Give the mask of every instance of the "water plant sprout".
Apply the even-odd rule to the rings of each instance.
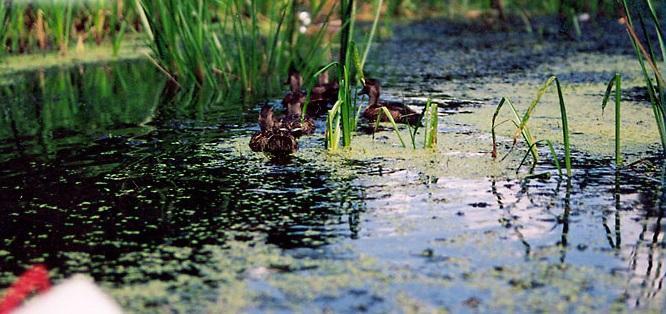
[[[602,102],[602,111],[604,111],[607,105],[610,98],[613,87],[615,87],[615,155],[615,163],[618,168],[622,165],[623,159],[621,149],[621,83],[622,79],[620,73],[616,73],[614,77],[610,80]]]
[[[353,132],[355,132],[361,108],[357,102],[356,87],[365,80],[363,69],[366,60],[374,37],[380,16],[383,1],[379,0],[375,3],[376,9],[373,22],[370,31],[365,39],[365,48],[362,59],[355,41],[353,41],[355,25],[356,6],[353,0],[343,0],[340,4],[340,15],[342,19],[342,28],[340,34],[340,52],[338,61],[330,63],[321,69],[312,76],[313,83],[317,76],[335,66],[337,68],[339,84],[338,99],[326,115],[326,145],[328,150],[335,151],[340,147],[340,138],[343,147],[348,148],[352,145]],[[309,105],[306,101],[305,108]]]
[[[431,149],[436,148],[438,140],[438,105],[429,98],[426,103],[421,115],[424,129],[424,134],[423,149]],[[404,148],[408,148],[402,136],[396,123],[388,109],[386,107],[382,107],[375,122],[373,136],[379,127],[380,122],[383,116],[387,117],[391,125],[401,144]],[[412,149],[417,149],[416,140],[420,125],[418,124],[412,127],[410,124],[407,124],[408,132],[410,136]]]
[[[565,153],[565,168],[569,177],[572,175],[571,152],[568,121],[566,108],[560,82],[557,77],[552,76],[538,89],[536,98],[531,102],[526,111],[521,118],[518,111],[508,98],[502,98],[493,115],[491,128],[493,148],[492,153],[493,159],[498,157],[497,148],[496,127],[503,122],[497,124],[497,119],[502,108],[508,104],[514,117],[511,121],[517,128],[513,137],[513,143],[507,156],[514,148],[517,143],[518,137],[522,136],[528,146],[528,152],[532,157],[533,165],[532,170],[538,161],[539,157],[537,146],[540,142],[535,141],[528,127],[528,123],[534,111],[549,88],[555,83],[557,89],[562,127],[562,136]],[[544,141],[540,143],[547,143],[551,149],[551,154],[553,154],[553,159],[558,159],[550,141]],[[559,161],[554,163],[561,175],[562,174]],[[522,165],[522,161],[518,168],[519,170]],[[523,158],[523,162],[527,159]]]

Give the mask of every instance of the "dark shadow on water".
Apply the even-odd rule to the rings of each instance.
[[[218,95],[201,91],[175,92],[148,63],[124,63],[114,66],[89,66],[66,71],[38,72],[19,78],[12,84],[0,87],[3,118],[0,122],[0,212],[2,249],[9,253],[0,257],[0,286],[5,286],[29,264],[44,263],[60,277],[79,272],[89,273],[98,280],[117,284],[155,279],[171,280],[179,274],[197,274],[197,263],[206,263],[205,245],[224,246],[228,239],[247,241],[266,241],[284,248],[320,246],[341,237],[354,236],[358,208],[347,205],[360,193],[346,179],[332,178],[326,169],[299,159],[264,159],[261,155],[241,156],[234,152],[232,138],[247,133],[245,105],[226,105]],[[161,262],[182,259],[168,249],[173,247],[193,250],[189,262],[169,273],[128,274],[123,269],[137,269],[146,253],[161,252]],[[264,234],[264,239],[255,239],[257,234]]]

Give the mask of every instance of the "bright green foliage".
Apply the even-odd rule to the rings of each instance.
[[[355,132],[361,108],[357,101],[355,90],[364,80],[363,68],[365,60],[361,57],[356,44],[353,40],[354,36],[356,6],[353,0],[342,0],[340,4],[340,15],[342,19],[342,27],[340,35],[340,51],[339,62],[332,63],[320,70],[318,74],[336,64],[338,70],[339,86],[338,100],[332,109],[328,111],[326,132],[327,140],[327,148],[332,151],[339,149],[340,135],[342,139],[342,146],[346,148],[350,147],[352,143],[353,132]],[[380,17],[381,5],[382,1],[378,0],[375,4],[376,12],[371,32],[367,35],[364,57],[367,57],[368,51],[372,42],[377,22]]]
[[[438,121],[438,108],[437,104],[428,99],[424,112],[423,117],[424,124],[425,130],[424,148],[431,149],[437,147]]]

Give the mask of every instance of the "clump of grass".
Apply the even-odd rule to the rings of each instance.
[[[71,2],[67,2],[62,4],[62,10],[54,11],[54,15],[52,18],[52,23],[54,27],[56,41],[58,44],[59,50],[61,54],[67,54],[69,47],[70,33],[72,28],[73,10],[73,6]]]
[[[133,6],[124,6],[124,0],[98,0],[92,1],[60,0],[18,1],[0,0],[0,45],[7,54],[19,54],[30,53],[36,50],[56,50],[63,54],[67,53],[72,38],[78,38],[82,45],[87,37],[93,39],[98,46],[110,37],[115,51],[124,37],[126,29],[119,26],[120,17],[135,17]]]
[[[338,100],[327,114],[326,135],[327,148],[333,152],[340,147],[340,139],[342,139],[342,147],[350,148],[360,114],[361,107],[358,105],[355,90],[364,80],[363,68],[371,45],[380,16],[382,0],[376,2],[376,11],[371,30],[366,38],[366,44],[362,59],[357,46],[353,40],[354,34],[356,9],[354,0],[341,0],[340,5],[340,15],[342,19],[342,27],[340,35],[340,50],[339,61],[331,63],[317,72],[313,78],[332,67],[337,65],[339,84]]]
[[[438,137],[438,108],[437,104],[428,99],[421,114],[424,131],[423,149],[433,149],[437,147]],[[393,118],[390,112],[386,107],[382,107],[375,122],[373,135],[378,130],[380,122],[385,115],[389,121],[403,148],[408,148],[400,132],[397,124]],[[420,129],[420,125],[413,126],[408,124],[407,126],[411,141],[411,145],[413,149],[417,149],[417,143],[416,145],[418,130]]]
[[[379,126],[382,116],[386,116],[393,128],[393,129],[397,136],[403,148],[406,148],[407,146],[403,138],[402,137],[398,127],[389,110],[385,107],[381,107],[381,111],[378,113],[374,128],[375,132],[373,132],[373,140],[374,138],[374,134],[377,130]],[[413,134],[410,129],[410,135],[412,138],[412,142],[413,148],[416,148],[415,139]]]
[[[513,115],[512,123],[517,127],[513,139],[513,144],[510,149],[511,152],[515,147],[518,139],[521,135],[528,146],[528,154],[532,156],[533,164],[532,168],[533,170],[539,158],[539,154],[537,148],[538,144],[543,142],[536,142],[529,129],[528,124],[534,111],[549,88],[554,84],[556,85],[560,109],[562,128],[562,136],[565,153],[565,165],[569,178],[572,174],[571,155],[568,121],[565,102],[558,77],[552,76],[538,89],[536,98],[531,102],[526,111],[521,117],[518,111],[508,98],[502,98],[493,116],[491,132],[492,133],[493,149],[492,153],[493,158],[497,158],[498,154],[497,152],[496,127],[504,122],[497,123],[497,119],[502,108],[506,105],[508,105]],[[558,160],[555,164],[561,174],[560,164]],[[554,159],[556,159],[554,148],[550,149]],[[544,143],[548,143],[552,148],[552,143],[548,141]],[[525,158],[518,168],[525,162]]]
[[[652,107],[660,135],[663,149],[662,153],[666,153],[666,83],[663,72],[660,69],[656,61],[657,60],[653,43],[647,31],[646,24],[641,14],[639,15],[641,28],[645,39],[645,44],[636,31],[630,10],[626,0],[622,0],[625,12],[625,25],[634,49],[642,71],[644,80]],[[661,52],[663,62],[666,67],[666,47],[664,43],[664,31],[654,6],[651,0],[643,0],[649,9],[651,21],[655,30],[659,49]]]
[[[435,102],[434,104],[431,99],[428,99],[423,113],[423,121],[425,129],[424,136],[424,148],[431,149],[435,148],[437,146],[438,138],[438,121],[439,123],[438,114],[438,106]]]
[[[602,112],[604,111],[610,99],[613,87],[615,87],[615,163],[618,168],[622,165],[623,159],[621,148],[621,80],[621,74],[617,73],[609,82],[602,103]]]
[[[313,33],[301,33],[296,26],[298,11],[294,2],[285,0],[275,1],[262,0],[252,1],[233,0],[229,1],[207,0],[186,1],[172,0],[157,1],[137,0],[139,14],[148,32],[149,43],[153,50],[152,56],[161,69],[182,84],[194,83],[200,86],[219,87],[226,91],[238,89],[249,95],[256,95],[263,91],[265,95],[273,94],[281,88],[280,79],[290,65],[296,65],[305,77],[314,72],[315,66],[321,65],[322,56],[326,55],[330,48],[329,43],[322,41],[327,30],[328,16],[323,13],[324,1],[312,5],[310,13],[315,18],[324,20],[319,30]],[[302,60],[308,60],[304,65]]]

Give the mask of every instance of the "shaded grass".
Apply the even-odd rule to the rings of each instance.
[[[651,37],[647,30],[647,26],[641,14],[639,14],[639,20],[644,39],[643,41],[636,31],[630,8],[626,0],[622,0],[625,12],[625,25],[639,62],[652,107],[657,126],[659,130],[663,150],[662,153],[666,153],[666,82],[662,73],[658,65],[656,56]],[[650,18],[655,31],[662,59],[664,65],[666,65],[666,48],[664,45],[664,34],[662,26],[652,1],[650,0],[643,0],[644,4],[646,4],[650,13]]]
[[[602,102],[602,112],[604,111],[607,105],[610,98],[613,87],[615,87],[615,154],[615,163],[617,167],[621,167],[623,160],[621,149],[621,82],[621,74],[617,73],[609,82]]]

